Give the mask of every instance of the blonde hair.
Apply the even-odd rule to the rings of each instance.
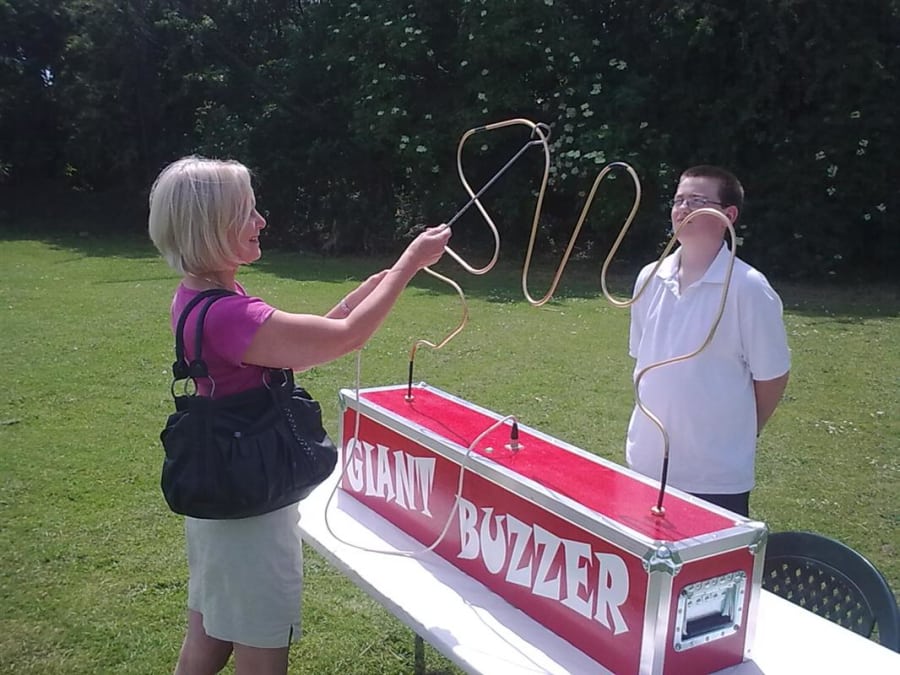
[[[246,223],[254,207],[250,173],[244,165],[232,160],[217,160],[189,155],[167,166],[154,181],[149,198],[149,234],[154,244],[171,267],[183,274],[201,274],[216,271],[241,264],[231,245],[231,234]]]

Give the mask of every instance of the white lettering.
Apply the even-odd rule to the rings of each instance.
[[[562,543],[565,551],[566,571],[566,593],[562,602],[566,606],[587,618],[591,618],[591,604],[588,586],[588,573],[591,561],[591,549],[589,545],[583,542],[563,539]]]
[[[599,564],[597,599],[596,610],[594,616],[604,627],[610,627],[607,617],[607,609],[612,618],[614,627],[613,632],[616,635],[629,630],[619,608],[627,598],[629,590],[629,579],[627,569],[622,559],[618,556],[612,554],[594,553]]]
[[[365,496],[377,496],[377,492],[375,490],[374,471],[375,463],[372,453],[375,448],[371,444],[363,442],[365,470]]]
[[[464,559],[474,559],[478,557],[480,548],[477,534],[475,528],[477,523],[478,513],[475,504],[459,496],[458,505],[458,509],[460,533],[460,540],[461,550],[457,557]]]
[[[364,463],[362,459],[356,451],[359,446],[363,444],[355,439],[351,439],[344,451],[350,455],[350,460],[347,464],[346,473],[347,478],[353,491],[358,492],[362,491],[364,486],[364,480],[363,469]]]
[[[415,505],[415,495],[413,491],[414,478],[415,474],[414,459],[412,456],[398,450],[394,452],[394,464],[396,471],[396,503],[404,509],[409,510],[411,505]]]
[[[350,455],[346,471],[347,480],[352,491],[394,503],[407,510],[419,510],[424,516],[432,517],[430,510],[430,497],[434,487],[435,469],[436,459],[427,457],[418,457],[399,450],[392,453],[387,446],[380,444],[376,446],[366,442],[353,439],[347,443],[345,450]]]
[[[511,558],[507,569],[506,580],[511,583],[530,588],[532,581],[532,572],[531,557],[525,560],[531,538],[532,528],[526,523],[508,514],[507,518],[508,534],[512,547]]]
[[[497,574],[502,570],[505,562],[507,549],[506,542],[506,536],[503,524],[505,516],[495,516],[494,521],[497,536],[491,537],[490,531],[491,517],[494,508],[485,508],[481,526],[480,535],[483,559],[486,567],[490,573]]]
[[[377,481],[375,491],[378,496],[383,498],[387,501],[393,501],[396,493],[393,484],[393,479],[391,471],[390,463],[388,459],[388,447],[378,444],[377,448],[378,452],[376,467],[377,475]]]
[[[481,558],[488,573],[495,575],[503,574],[506,582],[528,588],[534,595],[557,601],[585,618],[595,620],[616,635],[629,630],[620,608],[628,598],[629,588],[628,570],[623,559],[615,554],[595,552],[587,542],[561,538],[539,525],[526,523],[509,514],[497,514],[493,507],[478,508],[473,502],[461,497],[458,501],[459,535],[460,546],[459,559],[473,560]]]
[[[560,539],[556,537],[551,533],[538,525],[534,525],[534,537],[535,547],[539,557],[538,568],[532,591],[537,595],[554,599],[560,599],[560,580],[558,575],[554,578],[550,577],[550,569],[561,543]],[[539,552],[543,545],[543,553]]]
[[[502,575],[506,582],[529,589],[533,595],[556,601],[581,616],[594,620],[617,636],[629,630],[621,610],[628,597],[630,586],[627,566],[619,555],[594,551],[587,542],[562,538],[538,524],[529,524],[509,514],[497,513],[492,506],[480,506],[458,495],[459,559],[472,560],[481,559],[487,572],[493,575]],[[387,446],[351,439],[345,450],[349,455],[346,470],[347,483],[352,491],[393,503],[406,510],[418,511],[431,519],[430,498],[434,487],[436,458],[412,455],[401,450],[391,451]]]
[[[432,517],[430,510],[430,496],[433,490],[434,477],[435,471],[435,458],[415,457],[413,460],[415,471],[416,480],[419,487],[422,504],[422,513],[428,517]]]

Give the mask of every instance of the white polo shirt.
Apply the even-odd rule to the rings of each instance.
[[[790,368],[790,357],[782,315],[782,302],[762,273],[736,258],[724,313],[710,344],[700,354],[688,360],[648,371],[641,380],[639,395],[645,406],[662,421],[670,440],[668,484],[692,493],[736,494],[753,488],[757,422],[753,380],[770,380],[785,374]],[[724,244],[703,277],[680,292],[677,276],[681,249],[665,259],[640,299],[632,306],[629,351],[636,360],[634,377],[647,365],[692,352],[704,342],[717,313],[731,253]],[[626,443],[626,461],[634,469],[658,480],[661,476],[664,442],[659,429],[636,405],[629,424]],[[652,272],[652,264],[643,268],[634,287],[636,292]]]

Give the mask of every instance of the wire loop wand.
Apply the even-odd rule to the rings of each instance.
[[[538,204],[542,200],[548,177],[550,157],[548,141],[550,134],[550,128],[544,123],[536,123],[523,118],[515,118],[474,128],[465,132],[460,139],[457,149],[457,168],[460,179],[470,199],[446,224],[452,225],[474,204],[492,232],[494,243],[494,251],[490,260],[485,266],[478,268],[468,263],[449,246],[445,247],[445,252],[471,274],[482,275],[493,269],[499,257],[500,247],[500,237],[496,225],[482,204],[479,199],[529,148],[539,145],[544,146],[544,175]],[[531,137],[477,193],[471,187],[465,176],[462,163],[463,147],[472,136],[482,132],[491,131],[515,125],[528,126],[531,130]],[[415,357],[419,347],[426,346],[435,350],[440,349],[462,331],[468,322],[468,308],[463,291],[453,280],[425,266],[424,271],[454,288],[459,296],[462,304],[462,317],[460,323],[442,340],[436,344],[424,339],[417,340],[410,350],[406,400],[411,402]]]
[[[544,167],[540,187],[535,205],[530,236],[522,272],[522,287],[525,298],[532,306],[540,307],[551,299],[557,288],[600,184],[613,169],[620,168],[625,170],[632,179],[635,189],[634,201],[620,236],[620,241],[631,224],[637,212],[641,197],[641,188],[639,178],[631,166],[623,162],[613,162],[603,168],[596,178],[586,199],[565,251],[555,273],[549,289],[541,298],[535,299],[528,290],[528,277],[550,172],[549,128],[544,123],[535,123],[525,118],[515,118],[470,129],[461,137],[457,150],[457,167],[460,180],[470,199],[448,223],[453,224],[470,206],[475,205],[492,232],[494,239],[494,253],[488,264],[480,269],[470,265],[448,246],[444,250],[467,271],[477,275],[484,274],[494,267],[499,256],[500,239],[496,226],[479,199],[490,186],[532,146],[542,145],[544,152]],[[462,165],[462,151],[466,142],[477,133],[495,130],[516,125],[523,125],[530,128],[532,138],[476,193],[467,180]],[[463,330],[468,320],[468,310],[462,290],[456,283],[426,267],[424,271],[452,286],[460,296],[463,306],[463,316],[459,325],[438,344],[422,339],[416,341],[410,351],[406,401],[413,400],[412,387],[415,356],[420,346],[427,346],[433,349],[440,349]]]

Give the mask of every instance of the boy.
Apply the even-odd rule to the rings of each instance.
[[[753,485],[757,436],[777,406],[789,378],[790,361],[780,299],[760,272],[736,258],[723,316],[709,344],[696,357],[648,371],[641,380],[639,396],[645,407],[660,419],[670,438],[668,484],[747,517],[749,510],[749,495]],[[639,299],[631,307],[629,353],[636,360],[635,375],[650,364],[693,352],[704,342],[719,309],[730,253],[723,239],[726,229],[719,218],[706,214],[689,222],[678,234],[679,248],[666,258]],[[743,204],[743,188],[734,174],[715,166],[695,166],[681,175],[670,213],[674,229],[696,208],[714,208],[735,224]],[[648,417],[636,405],[627,432],[626,457],[629,467],[659,480],[663,457],[663,437]],[[635,293],[648,281],[654,264],[642,268],[635,286]]]

